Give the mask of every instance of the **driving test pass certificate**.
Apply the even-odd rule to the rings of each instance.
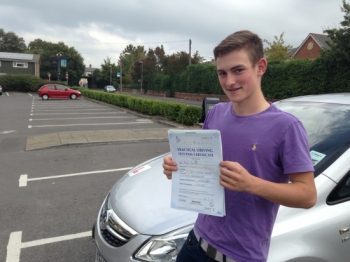
[[[225,208],[224,189],[219,183],[219,178],[220,170],[219,163],[223,160],[222,151],[221,136],[219,130],[168,130],[170,148],[173,160],[177,163],[178,170],[172,173],[172,185],[171,206],[172,208],[188,210],[216,216],[225,216]]]

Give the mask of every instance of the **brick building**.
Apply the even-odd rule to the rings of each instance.
[[[325,49],[329,48],[326,42],[326,41],[330,41],[329,37],[326,35],[311,33],[305,38],[305,39],[299,47],[295,48],[294,52],[293,53],[293,59],[314,59],[320,56],[320,50],[325,48]]]

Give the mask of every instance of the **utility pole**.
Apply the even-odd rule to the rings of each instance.
[[[143,61],[139,61],[140,64],[141,62],[141,96],[143,93],[143,88],[142,90],[143,82]]]
[[[189,39],[189,65],[191,65],[191,43],[192,45],[191,39]]]
[[[121,53],[120,58],[120,91],[122,94],[122,71],[123,63],[123,59],[125,55],[129,55],[130,54],[129,52],[125,52],[123,56]]]
[[[122,93],[123,92],[122,89],[122,61],[120,61],[120,92]]]
[[[110,86],[112,82],[112,67],[110,64],[109,68],[110,66]]]

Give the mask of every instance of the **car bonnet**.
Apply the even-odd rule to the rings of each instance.
[[[142,164],[131,170],[121,179],[115,184],[110,193],[110,204],[113,210],[117,215],[121,219],[132,228],[142,234],[153,235],[160,235],[195,222],[198,213],[174,209],[170,207],[171,203],[171,180],[167,179],[163,172],[162,164],[164,155]]]

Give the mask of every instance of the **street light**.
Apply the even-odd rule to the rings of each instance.
[[[141,62],[141,96],[143,94],[142,90],[143,80],[143,61],[139,61],[140,64]]]
[[[58,77],[57,81],[60,81],[60,68],[61,68],[60,66],[62,54],[59,52],[56,54],[57,58],[57,79]]]
[[[110,66],[110,84],[111,86],[112,78],[112,67],[110,64],[109,68]]]
[[[123,67],[122,62],[123,56],[121,53],[120,58],[121,56],[120,61],[120,91],[122,94],[122,65]],[[125,52],[124,55],[128,55],[131,53]]]

